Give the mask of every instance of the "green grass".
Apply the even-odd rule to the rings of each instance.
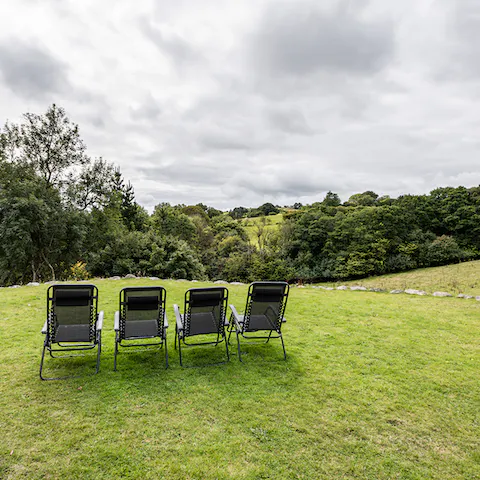
[[[431,293],[438,291],[444,291],[453,294],[463,293],[473,295],[480,295],[480,261],[472,261],[463,263],[438,267],[434,267],[393,274],[384,275],[360,280],[342,282],[338,282],[334,285],[360,285],[372,288],[375,287],[387,290],[400,289],[419,289]]]
[[[280,214],[265,216],[267,217],[255,217],[247,218],[240,220],[248,235],[250,242],[251,243],[257,246],[259,245],[258,238],[259,229],[263,220],[266,219],[266,224],[264,228],[264,231],[267,236],[272,233],[278,230],[279,227],[283,221],[283,213],[278,213]]]
[[[480,477],[480,391],[478,371],[480,360],[480,304],[452,298],[419,297],[292,288],[288,305],[284,333],[288,359],[283,361],[279,341],[263,346],[246,346],[243,365],[234,354],[231,362],[222,366],[182,369],[178,363],[178,354],[173,348],[174,328],[170,328],[169,341],[171,367],[165,371],[163,354],[120,352],[118,373],[113,372],[113,317],[120,287],[155,283],[147,280],[112,281],[94,280],[100,291],[100,305],[106,316],[103,338],[102,365],[99,375],[54,382],[41,382],[37,377],[43,336],[39,333],[44,321],[46,286],[0,290],[1,313],[0,324],[0,479],[34,478],[253,479],[325,478],[386,479],[472,479]],[[57,372],[94,371],[94,355],[82,359],[56,361],[49,359],[47,367]],[[182,303],[184,290],[201,283],[162,281],[167,290],[168,316],[173,325],[173,303]],[[186,362],[213,361],[222,353],[211,346],[186,352]],[[231,302],[242,310],[247,286],[229,286]]]

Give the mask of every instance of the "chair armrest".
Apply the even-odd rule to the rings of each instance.
[[[231,310],[234,321],[235,324],[237,329],[242,330],[241,322],[243,321],[243,315],[239,315],[234,305],[233,304],[229,304],[229,307]]]
[[[48,332],[48,320],[46,320],[41,331],[42,334],[47,334]]]
[[[116,311],[114,315],[114,331],[119,331],[120,327],[120,312],[118,311]]]
[[[179,308],[180,307],[176,304],[175,303],[173,307],[175,313],[177,330],[183,330],[183,323]]]
[[[103,327],[104,311],[100,311],[98,315],[97,321],[96,324],[96,330],[101,332]]]
[[[167,315],[168,314],[164,313],[164,327],[166,330],[169,326]]]

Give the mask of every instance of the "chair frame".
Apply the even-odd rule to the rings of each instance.
[[[44,377],[43,372],[45,353],[48,349],[51,358],[69,358],[83,356],[82,354],[56,355],[52,352],[71,352],[91,350],[97,347],[96,370],[94,374],[98,373],[100,369],[101,343],[101,335],[103,324],[104,311],[98,312],[98,288],[92,284],[59,284],[50,286],[47,291],[47,318],[41,332],[45,336],[40,365],[39,375],[41,380],[57,380],[71,378],[78,378],[83,375],[75,375],[56,377]],[[67,341],[57,342],[55,340],[55,292],[59,290],[78,290],[80,289],[91,290],[90,321],[90,342]],[[59,348],[52,348],[56,344]]]
[[[229,325],[226,316],[228,301],[228,289],[224,287],[206,287],[202,288],[193,288],[186,291],[184,298],[184,316],[181,315],[179,305],[173,304],[176,320],[175,345],[176,350],[178,341],[178,345],[180,365],[183,366],[181,344],[183,340],[184,346],[189,347],[208,345],[212,345],[216,346],[224,341],[226,349],[227,361],[205,365],[207,366],[224,364],[230,360],[230,356],[225,328]],[[188,343],[184,338],[197,335],[213,335],[215,332],[204,334],[200,333],[196,334],[185,333],[186,328],[189,329],[189,317],[191,314],[191,300],[192,294],[204,292],[216,292],[214,291],[222,292],[220,311],[221,320],[218,332],[216,333],[217,337],[215,341]],[[187,322],[184,322],[185,317],[187,317]]]
[[[229,305],[231,311],[229,333],[227,342],[229,343],[232,332],[234,328],[236,333],[238,357],[240,362],[242,362],[240,342],[240,336],[245,339],[247,344],[260,344],[267,343],[272,339],[280,338],[283,351],[284,360],[286,360],[286,351],[281,330],[282,324],[286,322],[284,315],[287,303],[289,292],[289,286],[287,282],[260,281],[254,282],[249,285],[244,315],[240,315],[233,304]],[[276,315],[276,321],[272,323],[272,329],[250,329],[250,318],[252,309],[252,305],[255,301],[253,297],[255,289],[264,286],[284,286],[284,291],[281,302],[279,302],[280,309]],[[259,331],[268,331],[269,335],[253,335],[250,333]],[[265,342],[249,341],[250,340],[266,340]],[[276,335],[272,335],[274,331]]]
[[[158,286],[147,286],[143,287],[126,287],[121,290],[119,294],[119,310],[115,312],[114,323],[115,337],[114,360],[114,371],[117,371],[117,363],[118,347],[120,346],[125,348],[138,347],[160,346],[160,348],[164,348],[165,352],[165,368],[168,368],[167,330],[169,325],[166,313],[166,291],[164,287]],[[125,316],[128,304],[125,293],[139,291],[140,292],[151,291],[160,293],[160,303],[159,314],[163,316],[162,327],[162,338],[158,335],[154,336],[148,336],[125,338]],[[161,338],[161,342],[135,343],[128,343],[129,341],[133,342],[138,339],[148,339],[151,338]],[[160,315],[157,319],[157,328],[160,321]],[[127,342],[122,345],[122,341]]]

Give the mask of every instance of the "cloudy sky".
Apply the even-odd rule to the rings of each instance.
[[[0,2],[0,123],[20,121],[23,112],[43,113],[52,102],[64,107],[71,120],[78,124],[90,156],[100,156],[120,166],[125,178],[133,182],[138,202],[149,209],[159,202],[194,204],[202,202],[225,210],[239,205],[256,206],[268,201],[281,205],[321,201],[329,189],[345,200],[352,194],[372,189],[379,194],[426,193],[438,186],[480,185],[480,2],[476,0],[307,0],[303,1],[241,0],[17,0]]]

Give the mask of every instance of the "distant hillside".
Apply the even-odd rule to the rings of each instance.
[[[240,222],[247,232],[250,242],[259,248],[259,235],[262,235],[268,239],[269,235],[277,230],[283,221],[283,213],[278,213],[280,214],[273,215],[241,219]]]
[[[480,261],[477,260],[458,264],[413,270],[408,272],[372,277],[366,279],[343,282],[338,282],[334,285],[359,285],[371,288],[381,288],[387,290],[399,289],[403,290],[408,289],[417,289],[432,293],[436,291],[444,291],[453,294],[463,293],[476,296],[480,294]]]

